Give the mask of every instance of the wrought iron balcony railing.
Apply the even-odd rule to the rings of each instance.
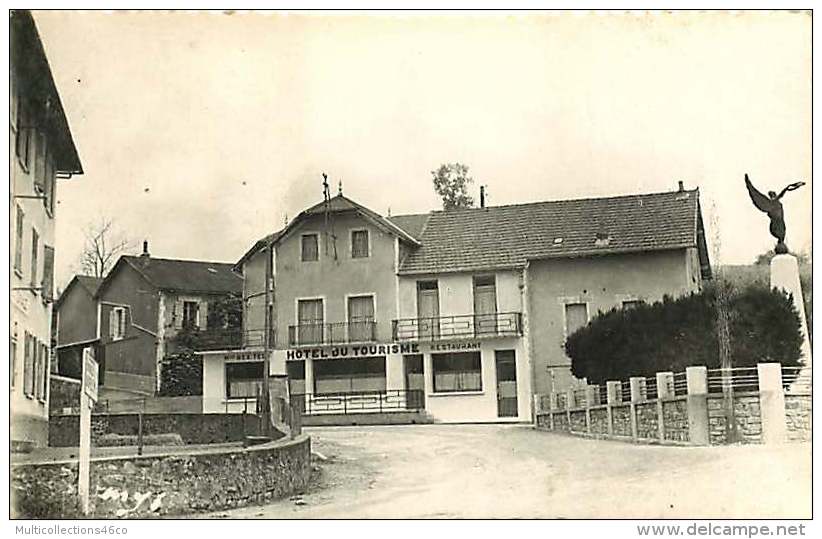
[[[394,320],[392,326],[392,333],[394,341],[431,341],[458,338],[474,338],[518,336],[522,335],[522,312],[507,312],[505,313],[475,314],[421,318],[411,318]]]
[[[289,326],[289,345],[294,346],[301,346],[371,342],[375,342],[377,338],[376,321],[325,323],[301,324]]]

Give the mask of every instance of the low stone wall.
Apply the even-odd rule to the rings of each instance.
[[[171,434],[178,433],[186,444],[203,444],[242,441],[245,435],[255,435],[260,433],[260,422],[257,416],[253,414],[143,414],[143,435]],[[139,414],[93,414],[92,419],[92,445],[96,445],[97,438],[105,434],[137,435],[139,428]],[[49,427],[49,445],[55,447],[75,447],[79,445],[79,416],[75,415],[51,416]]]
[[[662,407],[663,411],[664,437],[665,440],[679,442],[686,442],[690,440],[689,431],[689,425],[687,404],[687,400],[684,396],[673,400],[663,401]]]
[[[592,408],[590,413],[591,423],[591,433],[597,435],[607,435],[609,431],[608,426],[608,414],[607,407],[603,406],[598,408]]]
[[[656,440],[659,436],[659,427],[657,402],[649,402],[639,403],[635,405],[637,420],[637,434],[639,439],[651,439]]]
[[[49,410],[51,415],[62,413],[63,410],[69,408],[77,408],[79,405],[81,385],[79,380],[74,379],[51,374],[49,378]]]
[[[570,431],[570,426],[568,420],[567,414],[563,411],[564,412],[553,413],[553,420],[554,430],[568,432]]]
[[[762,443],[762,427],[759,395],[755,393],[749,394],[734,394],[734,415],[737,433],[737,442],[746,443]],[[722,395],[710,395],[708,398],[709,438],[711,445],[722,445],[728,443],[727,437],[724,401]]]
[[[787,437],[789,441],[811,441],[812,414],[812,400],[811,395],[807,395],[785,394],[785,408]]]
[[[570,411],[570,431],[577,433],[587,433],[587,421],[586,412],[583,408],[582,410],[574,410]]]
[[[631,414],[631,408],[629,404],[624,404],[612,407],[613,435],[632,437]]]
[[[245,449],[233,449],[202,453],[105,458],[92,461],[90,474],[91,518],[148,518],[166,515],[183,515],[201,511],[210,511],[260,503],[290,495],[306,488],[311,477],[310,440],[306,435],[286,442],[277,442]],[[78,518],[77,476],[79,467],[75,461],[67,463],[32,464],[11,466],[12,518]]]

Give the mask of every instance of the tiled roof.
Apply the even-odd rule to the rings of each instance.
[[[629,252],[662,250],[697,246],[698,206],[698,190],[544,202],[493,207],[431,212],[420,238],[422,245],[407,256],[401,264],[400,273],[407,274],[450,272],[523,266],[528,259],[576,257]]]
[[[121,258],[139,272],[152,284],[159,289],[183,292],[216,293],[241,293],[243,285],[242,278],[232,270],[233,264],[201,261],[170,259],[126,255]]]
[[[422,237],[423,230],[431,214],[427,213],[425,214],[415,214],[391,216],[387,218],[390,221],[418,240]]]
[[[418,239],[413,236],[393,222],[374,211],[351,200],[340,194],[324,202],[318,203],[304,211],[294,219],[293,224],[305,215],[321,215],[326,211],[333,212],[354,211],[358,212],[378,226],[388,230],[402,239],[414,244],[418,244]],[[291,223],[286,229],[291,228]]]

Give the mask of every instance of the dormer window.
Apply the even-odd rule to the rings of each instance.
[[[301,238],[301,261],[317,261],[319,256],[318,241],[318,234],[304,234]]]
[[[351,254],[352,258],[365,258],[369,256],[369,237],[368,230],[352,230],[351,235]]]

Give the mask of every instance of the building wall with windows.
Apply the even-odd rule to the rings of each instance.
[[[391,338],[391,320],[396,317],[396,297],[395,236],[380,229],[356,215],[333,215],[331,225],[337,238],[335,243],[325,234],[326,226],[324,216],[307,217],[276,245],[274,299],[276,306],[277,349],[288,348],[292,343],[290,337],[298,337],[290,327],[299,325],[298,311],[300,300],[322,300],[313,319],[332,326],[324,331],[334,331],[333,339],[345,338],[351,297],[372,295],[376,337],[376,342],[389,342]],[[352,257],[352,231],[367,231],[369,247],[367,256]],[[316,260],[303,260],[303,238],[308,235],[317,235]],[[258,283],[252,283],[248,289],[257,290],[261,288]],[[314,248],[305,254],[312,259]],[[306,339],[311,339],[310,330],[306,330]],[[357,329],[366,331],[363,325]],[[262,316],[255,314],[256,320]]]
[[[103,372],[101,383],[107,387],[147,392],[153,392],[157,381],[156,372],[160,291],[150,285],[137,271],[127,264],[118,264],[110,276],[110,281],[100,293],[98,299],[100,306],[100,344],[103,351],[102,358],[97,358]]]
[[[688,260],[693,255],[684,249],[675,250],[581,258],[531,261],[528,268],[528,322],[531,357],[534,369],[534,393],[545,393],[567,389],[578,383],[570,371],[571,360],[564,353],[563,346],[566,335],[574,330],[579,323],[591,319],[597,314],[633,301],[655,302],[661,300],[665,294],[676,296],[699,290],[701,278],[694,276]]]
[[[38,34],[30,12],[15,9],[10,15],[10,41],[11,47],[9,135],[10,229],[10,368],[11,438],[13,442],[38,445],[47,444],[48,420],[48,381],[52,350],[51,323],[53,287],[57,174],[67,178],[72,174],[81,174],[82,170]]]
[[[262,338],[265,328],[265,274],[267,266],[266,259],[270,251],[266,249],[262,249],[248,259],[242,266],[243,276],[243,332],[251,338],[250,346],[263,346]],[[283,334],[275,331],[272,346],[276,345],[276,341],[287,337],[287,333]],[[272,294],[270,300],[272,304],[274,300],[273,291],[276,285],[272,276],[271,280]],[[272,327],[276,328],[277,324],[272,319]],[[276,316],[276,310],[272,310],[272,314]],[[272,274],[275,266],[272,264]]]

